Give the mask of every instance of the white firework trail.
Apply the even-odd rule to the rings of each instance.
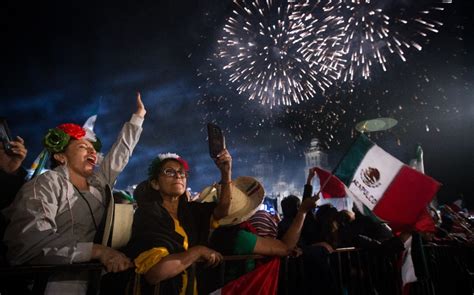
[[[400,6],[400,1],[374,0],[327,0],[324,4],[326,10],[330,11],[334,18],[344,23],[342,45],[342,52],[341,57],[347,60],[346,66],[340,75],[342,82],[353,81],[359,77],[368,79],[373,71],[373,67],[378,65],[383,71],[387,70],[391,55],[396,55],[403,61],[407,61],[406,52],[413,47],[419,51],[423,48],[421,44],[426,39],[430,33],[437,33],[443,24],[431,18],[434,12],[439,12],[445,10],[440,4],[422,9]]]
[[[329,26],[322,26],[320,21],[309,14],[300,13],[300,9],[306,4],[296,4],[283,1],[257,0],[248,1],[234,0],[234,9],[232,15],[227,18],[223,31],[223,35],[218,41],[218,49],[214,57],[217,63],[222,64],[222,70],[228,75],[228,79],[238,92],[245,95],[251,100],[257,100],[272,107],[278,105],[289,105],[296,104],[322,93],[333,84],[334,80],[338,78],[337,69],[325,55],[329,47],[329,42],[323,33]]]

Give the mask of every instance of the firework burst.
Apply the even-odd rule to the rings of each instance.
[[[407,9],[398,1],[374,0],[328,0],[324,5],[326,10],[332,14],[335,19],[344,24],[343,37],[336,39],[342,44],[341,57],[345,57],[348,63],[340,75],[342,82],[352,81],[360,76],[367,80],[370,76],[373,68],[376,64],[386,72],[390,55],[397,55],[402,61],[406,61],[406,51],[412,48],[419,50],[423,49],[421,43],[426,40],[430,33],[437,33],[442,23],[430,18],[436,13],[444,10],[440,3],[434,6],[429,4],[426,8],[411,7]],[[418,6],[427,4],[418,2]],[[415,11],[415,13],[408,13],[408,11]]]
[[[268,104],[272,107],[276,105],[289,105],[310,99],[330,86],[337,77],[336,68],[323,57],[327,51],[322,33],[326,27],[316,27],[320,22],[311,15],[298,12],[301,6],[284,1],[256,0],[250,1],[234,0],[235,8],[231,16],[227,18],[223,31],[223,35],[218,42],[217,51],[214,55],[215,62],[221,67],[233,87],[241,94],[247,95],[250,100],[258,100],[263,104]]]
[[[444,10],[441,2],[435,5],[427,4],[427,0],[423,0],[416,4],[410,3],[410,7],[405,7],[398,1],[376,0],[329,0],[317,1],[307,0],[295,1],[273,0],[234,0],[232,15],[226,19],[221,38],[217,41],[217,48],[210,61],[217,69],[223,73],[222,82],[242,95],[270,106],[296,104],[314,97],[323,98],[324,94],[335,82],[339,85],[348,82],[352,83],[360,77],[368,79],[375,68],[387,71],[390,55],[397,55],[402,61],[406,61],[406,52],[413,48],[421,51],[423,41],[428,40],[429,33],[437,33],[442,23],[432,19],[433,15]]]
[[[381,2],[355,1],[300,1],[284,5],[280,2],[248,2],[254,4],[250,7],[237,0],[232,16],[226,19],[225,27],[214,55],[197,72],[204,82],[201,86],[202,96],[198,103],[206,113],[202,123],[211,121],[225,126],[225,121],[238,122],[225,127],[226,134],[246,133],[236,142],[284,141],[290,151],[297,150],[298,146],[313,137],[318,137],[326,148],[338,147],[342,142],[340,138],[347,139],[355,135],[353,125],[364,119],[388,116],[396,118],[400,123],[396,133],[406,133],[412,121],[409,117],[414,104],[405,97],[395,97],[391,94],[390,85],[383,86],[368,79],[378,70],[391,68],[390,59],[397,56],[402,60],[408,59],[408,49],[421,50],[421,44],[429,40],[430,33],[435,33],[442,23],[433,20],[443,11],[441,7],[427,5],[426,1],[414,4],[407,8],[398,3],[386,1],[383,7]],[[400,68],[406,72],[398,77],[396,71],[385,74],[397,78],[399,88],[406,89],[402,84],[419,78],[406,75],[408,64],[403,64]],[[320,88],[317,83],[321,81],[308,79],[307,73],[287,70],[311,68],[318,79],[326,78],[329,84]],[[305,83],[311,83],[313,91],[296,89],[295,76]],[[440,129],[426,118],[424,121],[431,131]],[[251,100],[237,100],[236,89]],[[287,48],[291,54],[275,53],[278,48]],[[281,90],[274,83],[284,77]],[[282,41],[285,46],[277,47],[278,41]],[[370,21],[362,15],[370,15]],[[269,23],[281,23],[274,27]],[[299,63],[294,62],[295,58],[299,58]],[[361,20],[367,23],[364,28]],[[272,43],[273,47],[263,45]]]

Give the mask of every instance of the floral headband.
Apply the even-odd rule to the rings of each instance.
[[[43,144],[48,151],[52,154],[56,153],[63,152],[71,139],[86,139],[92,142],[92,144],[97,152],[100,152],[102,145],[100,140],[98,139],[93,131],[87,128],[84,128],[76,124],[70,123],[66,123],[60,125],[53,129],[49,129],[43,140]]]
[[[186,160],[185,160],[178,155],[174,153],[163,153],[165,154],[160,154],[153,160],[149,166],[148,171],[148,175],[150,180],[151,179],[155,176],[157,171],[161,168],[162,162],[167,159],[173,159],[177,161],[182,165],[185,170],[185,171],[189,171],[189,166]]]

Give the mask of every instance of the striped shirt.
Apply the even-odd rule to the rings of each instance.
[[[270,213],[264,210],[259,210],[249,219],[249,223],[256,229],[258,235],[262,237],[276,238],[277,236],[277,227],[278,229],[277,223]]]

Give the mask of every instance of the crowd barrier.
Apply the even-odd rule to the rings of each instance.
[[[343,249],[335,252],[325,257],[325,263],[314,265],[315,269],[320,268],[329,276],[322,282],[331,287],[331,294],[352,295],[369,295],[374,294],[399,295],[403,294],[400,268],[401,262],[399,255],[388,255],[372,250]],[[449,294],[470,295],[474,294],[474,247],[434,246],[423,246],[423,251],[413,256],[417,271],[418,282],[411,284],[409,294],[416,295],[438,295]],[[68,265],[48,265],[0,267],[0,284],[33,282],[33,294],[42,294],[49,275],[57,272],[88,271],[97,276],[101,273],[103,268],[100,263],[83,263]],[[278,295],[297,294],[305,294],[305,284],[315,284],[314,289],[318,290],[317,281],[306,282],[305,266],[302,257],[295,258],[286,257],[281,260]],[[218,287],[222,287],[225,283],[224,276],[226,265],[243,260],[264,258],[257,255],[248,255],[244,256],[225,256],[224,262],[216,270],[210,280],[215,281]],[[90,286],[89,294],[95,294],[99,289],[98,280]]]
[[[474,295],[474,247],[437,246],[428,245],[423,247],[423,251],[412,254],[416,270],[417,282],[408,285],[408,293],[403,293],[401,275],[401,255],[389,255],[373,250],[346,250],[336,251],[327,256],[327,269],[323,264],[315,267],[321,267],[330,273],[334,287],[330,294],[353,295],[399,295],[403,294],[420,295],[441,295],[445,294]],[[301,286],[308,283],[301,278],[307,278],[301,257],[297,258],[285,258],[282,269],[284,273],[281,277],[286,279],[281,280],[279,291],[280,295],[294,294],[295,289],[299,294],[304,293]],[[320,283],[331,284],[330,278]],[[314,284],[318,284],[317,280],[312,282]]]
[[[99,279],[103,268],[102,264],[97,262],[90,262],[86,263],[80,263],[65,265],[35,265],[13,266],[6,266],[0,267],[0,294],[13,294],[17,295],[26,294],[31,294],[38,295],[43,294],[49,277],[54,273],[69,272],[88,272],[91,278],[89,286],[88,294],[95,294],[98,292],[100,283]],[[27,290],[33,290],[30,292]]]

